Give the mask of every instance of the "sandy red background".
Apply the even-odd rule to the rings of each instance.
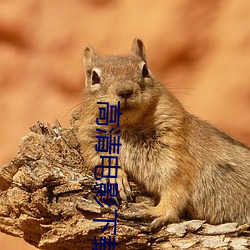
[[[27,134],[31,126],[38,120],[51,123],[57,118],[64,126],[68,125],[71,109],[81,102],[84,80],[82,61],[83,48],[90,43],[101,55],[120,54],[128,53],[134,36],[143,39],[146,46],[150,70],[175,93],[189,111],[198,116],[211,122],[237,139],[250,145],[250,1],[223,0],[195,1],[178,0],[172,1],[160,0],[156,1],[146,0],[141,1],[89,0],[84,1],[76,0],[11,1],[1,0],[0,6],[0,167],[11,160],[18,148],[19,138]],[[20,240],[0,233],[0,248],[4,250],[30,250],[35,248]]]

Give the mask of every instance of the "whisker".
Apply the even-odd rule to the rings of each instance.
[[[75,110],[83,104],[83,102],[81,102],[77,104],[70,108],[63,117],[62,120],[65,120],[66,118],[69,114],[70,112],[71,114],[73,110]]]

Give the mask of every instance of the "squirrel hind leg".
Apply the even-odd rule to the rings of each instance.
[[[147,205],[143,203],[137,203],[132,205],[129,209],[130,211],[134,213],[135,218],[139,218],[144,220],[145,221],[152,221],[149,226],[150,231],[151,230],[156,230],[165,225],[168,223],[171,223],[180,221],[179,214],[177,211],[169,206],[162,206],[163,203],[162,203],[155,207]]]
[[[156,230],[164,226],[169,223],[179,222],[180,220],[179,207],[174,207],[170,205],[171,204],[163,201],[162,201],[155,207],[149,207],[149,209],[154,216],[155,218],[151,223],[149,227],[150,230]]]
[[[175,193],[170,190],[165,190],[162,193],[159,204],[156,206],[150,206],[143,203],[135,204],[130,207],[130,210],[139,216],[144,218],[145,220],[154,219],[151,223],[149,227],[150,230],[155,230],[169,223],[179,222],[180,220],[181,215],[186,207],[188,196],[183,191],[181,196],[172,195]],[[180,186],[179,189],[181,189]],[[180,191],[182,190],[177,190]]]
[[[150,230],[153,231],[159,229],[169,223],[179,222],[180,220],[180,218],[177,213],[173,213],[171,214],[163,215],[158,217],[152,221],[149,227]]]

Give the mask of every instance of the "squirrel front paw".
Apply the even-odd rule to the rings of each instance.
[[[118,193],[122,200],[123,200],[127,203],[129,198],[130,202],[131,201],[133,200],[132,196],[132,192],[128,181],[127,175],[124,171],[123,169],[118,169],[117,178],[101,178],[100,182],[104,184],[105,184],[108,182],[111,184],[117,184],[118,186]],[[118,200],[117,197],[113,197],[111,198],[115,199],[118,204]],[[108,172],[104,172],[105,177],[106,176]]]
[[[129,197],[130,202],[131,201],[133,200],[132,196],[132,192],[128,181],[127,175],[123,169],[119,169],[118,172],[118,177],[116,178],[116,182],[118,185],[119,194],[122,200],[123,200],[127,203]]]

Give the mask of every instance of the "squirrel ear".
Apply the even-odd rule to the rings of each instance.
[[[132,51],[131,49],[132,54],[133,54],[139,57],[145,62],[146,62],[146,55],[145,48],[143,42],[139,39],[135,38],[133,41],[132,46]]]
[[[83,63],[84,63],[85,73],[85,84],[87,87],[89,80],[90,82],[91,76],[91,72],[94,66],[95,59],[98,57],[91,46],[87,46],[84,50]]]
[[[91,46],[87,46],[84,50],[84,55],[83,60],[85,68],[86,71],[93,68],[94,61],[97,57],[97,54],[96,54]]]

